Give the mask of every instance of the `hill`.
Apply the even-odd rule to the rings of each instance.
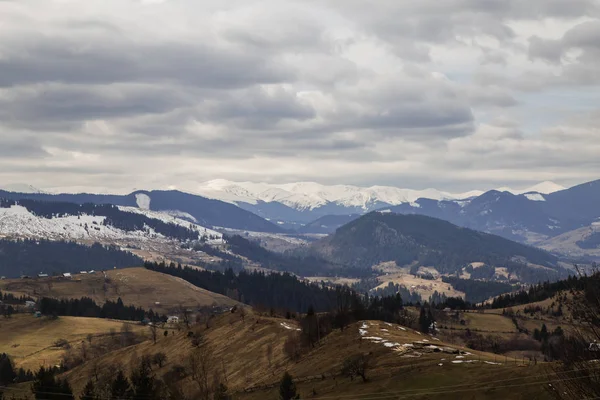
[[[311,245],[308,250],[332,263],[367,269],[386,261],[395,261],[398,266],[411,265],[434,267],[438,272],[445,274],[456,273],[470,263],[479,262],[495,267],[506,267],[511,272],[516,273],[530,263],[541,266],[540,274],[558,275],[556,264],[556,257],[544,251],[520,244],[497,236],[459,227],[442,220],[419,215],[407,215],[375,212],[366,215],[338,229],[334,234]]]
[[[37,370],[41,365],[51,366],[58,365],[68,346],[78,346],[91,335],[96,338],[107,335],[112,331],[119,332],[125,323],[135,333],[145,332],[147,328],[135,323],[104,319],[76,317],[60,317],[56,319],[46,318],[35,318],[30,314],[18,314],[8,319],[4,319],[0,325],[0,349],[10,354],[18,368]]]
[[[103,304],[106,300],[116,301],[119,297],[126,304],[165,314],[176,313],[181,307],[194,308],[213,306],[234,306],[237,302],[223,295],[207,291],[191,284],[177,277],[139,267],[116,270],[109,270],[104,273],[74,275],[72,279],[52,278],[5,280],[0,281],[0,291],[6,291],[19,295],[25,295],[34,297],[73,298],[89,297],[98,304]]]
[[[180,387],[189,396],[198,391],[198,385],[188,371],[192,354],[201,353],[207,362],[209,382],[217,375],[227,385],[228,391],[235,399],[255,399],[276,398],[281,377],[286,370],[295,378],[301,398],[345,399],[350,398],[386,398],[391,395],[427,396],[427,398],[447,399],[449,390],[456,395],[463,394],[473,399],[550,399],[544,393],[546,366],[532,364],[524,369],[522,361],[468,349],[447,343],[434,336],[425,335],[403,326],[375,321],[361,321],[351,325],[343,331],[336,330],[321,340],[314,348],[304,350],[296,360],[289,359],[286,350],[286,343],[295,336],[299,326],[296,321],[263,316],[249,311],[243,319],[238,313],[224,314],[213,319],[209,326],[195,326],[190,330],[203,338],[202,348],[196,348],[186,332],[173,331],[166,336],[160,335],[155,345],[149,338],[139,343],[110,351],[88,360],[64,374],[73,387],[75,393],[80,393],[89,378],[97,376],[101,383],[119,365],[128,374],[143,356],[151,356],[160,352],[168,356],[163,366],[153,366],[154,375]],[[368,356],[369,362],[366,372],[367,384],[358,377],[352,380],[340,373],[347,357],[360,354]],[[19,388],[20,394],[26,393],[27,388]],[[513,385],[521,388],[515,392]]]

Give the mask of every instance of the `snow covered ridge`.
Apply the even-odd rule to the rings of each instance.
[[[126,229],[122,227],[122,221],[107,221],[108,216],[83,214],[79,215],[69,215],[65,214],[49,217],[37,215],[22,205],[17,204],[6,207],[0,207],[0,236],[9,237],[43,238],[57,240],[95,240],[99,241],[106,240],[174,240],[180,232],[175,230],[173,236],[157,232],[153,227],[145,224],[142,229]],[[220,233],[172,216],[171,215],[128,207],[118,207],[118,210],[124,213],[143,215],[151,225],[166,227],[163,225],[150,223],[152,220],[185,228],[185,232],[196,232],[198,239],[205,237],[208,243],[222,243],[223,239]]]
[[[242,202],[255,205],[260,201],[268,203],[273,202],[278,202],[298,210],[311,210],[332,203],[347,207],[355,207],[367,210],[382,204],[397,205],[405,203],[418,204],[414,202],[421,197],[436,200],[459,200],[479,196],[485,192],[477,190],[463,193],[450,193],[434,189],[416,190],[385,186],[362,187],[347,185],[337,185],[327,186],[312,182],[305,182],[282,184],[276,184],[245,182],[235,182],[221,179],[217,179],[201,183],[195,191],[198,195],[231,203],[238,203]],[[502,191],[508,191],[514,194],[520,194],[533,192],[548,194],[565,188],[552,182],[544,182],[530,188],[519,190],[504,187],[497,190]]]

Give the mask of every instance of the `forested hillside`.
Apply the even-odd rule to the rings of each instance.
[[[501,237],[459,227],[445,221],[420,215],[406,215],[374,212],[366,215],[338,229],[336,233],[312,245],[309,251],[334,263],[367,269],[376,264],[387,261],[395,261],[399,266],[417,262],[421,265],[432,266],[442,273],[454,273],[467,264],[473,262],[481,262],[495,266],[504,266],[511,269],[523,266],[526,261],[555,269],[556,257],[544,251],[508,240]]]
[[[40,240],[8,240],[0,239],[0,275],[10,278],[14,278],[23,275],[36,275],[40,273],[52,274],[69,272],[73,273],[85,270],[97,270],[117,268],[140,265],[144,263],[142,259],[115,246],[104,246],[96,243],[90,246],[81,245],[74,242],[67,242]]]

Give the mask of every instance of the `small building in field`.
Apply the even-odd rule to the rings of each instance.
[[[37,318],[41,318],[42,316],[41,312],[40,311],[36,311],[34,314],[34,317]]]
[[[167,321],[167,323],[174,324],[180,323],[179,322],[179,317],[177,316],[168,316]]]
[[[25,304],[26,307],[29,308],[35,308],[36,304],[34,301],[26,301]]]
[[[68,279],[72,279],[72,277],[71,273],[63,273],[63,277]]]
[[[38,273],[38,278],[46,278],[50,275],[44,273],[40,273],[39,275]]]

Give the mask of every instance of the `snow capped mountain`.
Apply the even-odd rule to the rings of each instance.
[[[260,201],[267,203],[278,202],[297,210],[312,210],[332,203],[340,206],[361,208],[365,211],[382,204],[394,205],[413,202],[419,198],[429,198],[439,200],[461,198],[464,194],[456,195],[434,189],[416,190],[406,189],[384,186],[361,187],[348,185],[337,185],[327,186],[312,182],[305,182],[282,184],[276,184],[245,182],[235,182],[218,179],[202,183],[196,191],[200,195],[211,198],[235,203],[240,202],[256,204]],[[476,194],[471,191],[468,196]]]
[[[200,195],[210,198],[237,204],[244,203],[255,205],[261,202],[269,203],[278,202],[296,210],[308,211],[331,204],[344,207],[351,207],[368,211],[386,205],[397,205],[407,203],[413,203],[420,198],[425,198],[435,200],[460,200],[475,197],[485,192],[477,190],[462,193],[450,193],[434,189],[415,190],[386,186],[361,187],[349,185],[334,185],[328,186],[312,182],[304,182],[281,184],[276,184],[245,182],[235,182],[221,179],[217,179],[201,183],[195,192]],[[544,182],[523,190],[514,190],[510,188],[500,188],[499,191],[508,191],[514,194],[537,192],[545,194],[564,189],[562,186],[549,182]]]
[[[45,193],[45,192],[31,185],[20,183],[12,183],[14,184],[9,184],[0,186],[0,190],[3,190],[11,192],[22,193]]]
[[[562,186],[550,181],[545,181],[528,188],[518,190],[507,187],[498,188],[497,191],[507,191],[513,194],[518,195],[528,193],[534,193],[549,194],[566,189]]]

